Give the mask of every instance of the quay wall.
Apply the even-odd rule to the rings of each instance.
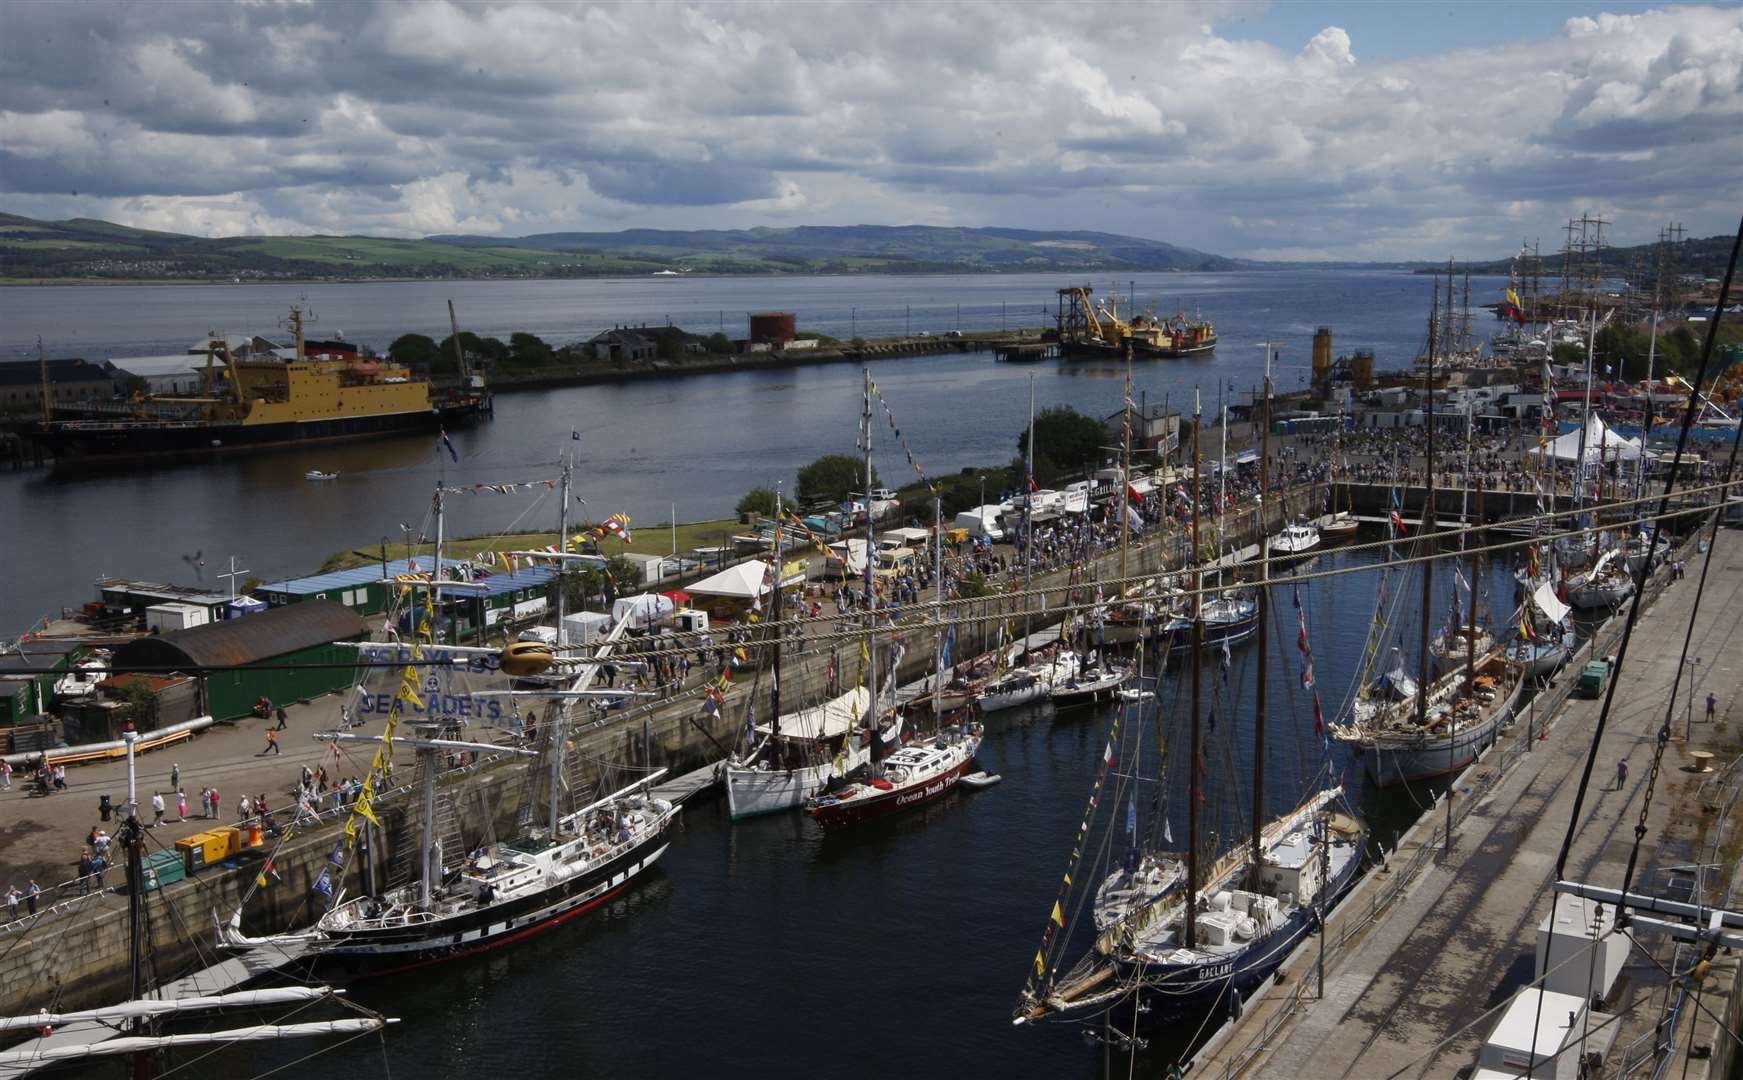
[[[341,818],[298,832],[274,857],[270,882],[241,905],[261,868],[259,855],[235,870],[210,869],[148,895],[152,971],[158,982],[225,958],[215,950],[215,921],[243,906],[243,931],[256,936],[306,924],[316,913],[305,903],[341,832]],[[24,931],[0,956],[0,1014],[21,1014],[53,1006],[64,1009],[91,1007],[123,999],[128,993],[130,953],[127,897],[117,889]],[[572,739],[569,776],[579,790],[594,790],[621,766],[666,768],[672,778],[719,761],[738,736],[746,697],[766,692],[755,679],[740,677],[715,716],[703,714],[694,692],[646,705],[601,721],[581,722]],[[469,847],[485,838],[488,830],[471,811],[480,805],[492,807],[490,827],[498,836],[514,833],[530,785],[524,758],[444,773],[443,788],[468,782],[477,789],[462,801],[462,837]],[[384,835],[373,851],[354,856],[348,880],[354,881],[361,858],[370,857],[378,875],[386,874],[397,844],[418,842],[409,787],[384,796],[377,808]],[[1128,577],[1179,568],[1190,550],[1188,530],[1169,526],[1130,541],[1126,561]],[[1020,634],[1021,601],[995,595],[976,602],[973,613],[996,617],[958,631],[955,655],[961,661],[990,649],[1002,621]],[[1033,588],[1046,590],[1047,605],[1092,600],[1095,580],[1110,580],[1118,575],[1119,554],[1107,551],[1075,578],[1065,569],[1037,576]],[[918,680],[935,669],[931,627],[921,621],[894,627],[907,649],[897,674],[900,684]],[[1317,514],[1325,504],[1324,486],[1305,486],[1274,496],[1264,514],[1267,535],[1298,516]],[[1221,523],[1221,545],[1216,522],[1201,522],[1203,554],[1257,542],[1256,508],[1247,507]],[[816,699],[825,689],[824,663],[789,664],[783,674],[783,695],[789,703]],[[855,647],[839,645],[841,679],[849,685],[854,675]],[[1055,620],[1036,620],[1036,631]]]

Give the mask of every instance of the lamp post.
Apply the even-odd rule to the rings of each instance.
[[[1703,662],[1702,657],[1696,657],[1692,661],[1685,658],[1684,663],[1693,667],[1689,681],[1689,691],[1685,709],[1685,740],[1692,741],[1693,705],[1698,692],[1699,676],[1699,668]]]
[[[123,809],[123,820],[135,819],[137,812],[135,758],[135,746],[138,734],[131,719],[124,728],[123,737],[125,744],[127,768],[127,802]]]

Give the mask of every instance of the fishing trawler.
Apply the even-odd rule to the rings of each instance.
[[[204,458],[246,451],[460,427],[491,411],[492,401],[481,374],[465,372],[463,387],[439,392],[429,380],[390,360],[360,356],[352,345],[326,343],[313,355],[306,349],[302,311],[292,307],[289,320],[296,339],[288,359],[272,351],[238,357],[226,340],[214,338],[206,342],[201,392],[193,397],[139,396],[127,404],[126,414],[61,420],[45,418],[24,432],[28,439],[43,446],[57,462],[129,464],[143,460]]]

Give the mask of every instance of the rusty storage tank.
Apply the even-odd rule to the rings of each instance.
[[[749,340],[753,343],[764,343],[780,346],[790,343],[796,336],[796,318],[794,314],[781,312],[761,312],[749,314]]]
[[[1328,378],[1333,367],[1333,349],[1332,332],[1329,327],[1321,326],[1315,332],[1312,345],[1312,369],[1313,377],[1316,382],[1321,382]]]
[[[1374,355],[1371,351],[1359,350],[1353,355],[1351,362],[1352,384],[1356,390],[1365,389],[1373,383],[1373,376],[1375,360]]]

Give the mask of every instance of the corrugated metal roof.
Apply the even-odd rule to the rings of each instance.
[[[0,657],[0,675],[4,675],[8,670],[23,668],[52,667],[82,648],[82,642],[51,638],[34,640],[21,643],[18,652],[8,652]]]
[[[264,661],[335,641],[360,638],[368,633],[364,620],[349,608],[334,601],[317,599],[239,618],[135,640],[115,650],[112,667],[118,672],[138,669],[245,665]]]
[[[473,595],[494,596],[520,589],[542,587],[549,584],[557,575],[556,568],[548,566],[536,566],[522,569],[510,574],[501,574],[478,578],[476,584],[487,586],[485,590],[471,589],[454,595],[461,596]]]
[[[275,582],[259,586],[257,591],[265,590],[295,595],[312,595],[334,589],[354,588],[360,585],[380,582],[384,576],[382,563],[372,563],[367,566]],[[421,557],[415,561],[417,570],[412,570],[412,562],[407,560],[391,560],[386,565],[386,576],[390,578],[413,573],[428,573],[436,566],[433,557]],[[444,558],[442,562],[445,568],[461,567],[462,561]]]

